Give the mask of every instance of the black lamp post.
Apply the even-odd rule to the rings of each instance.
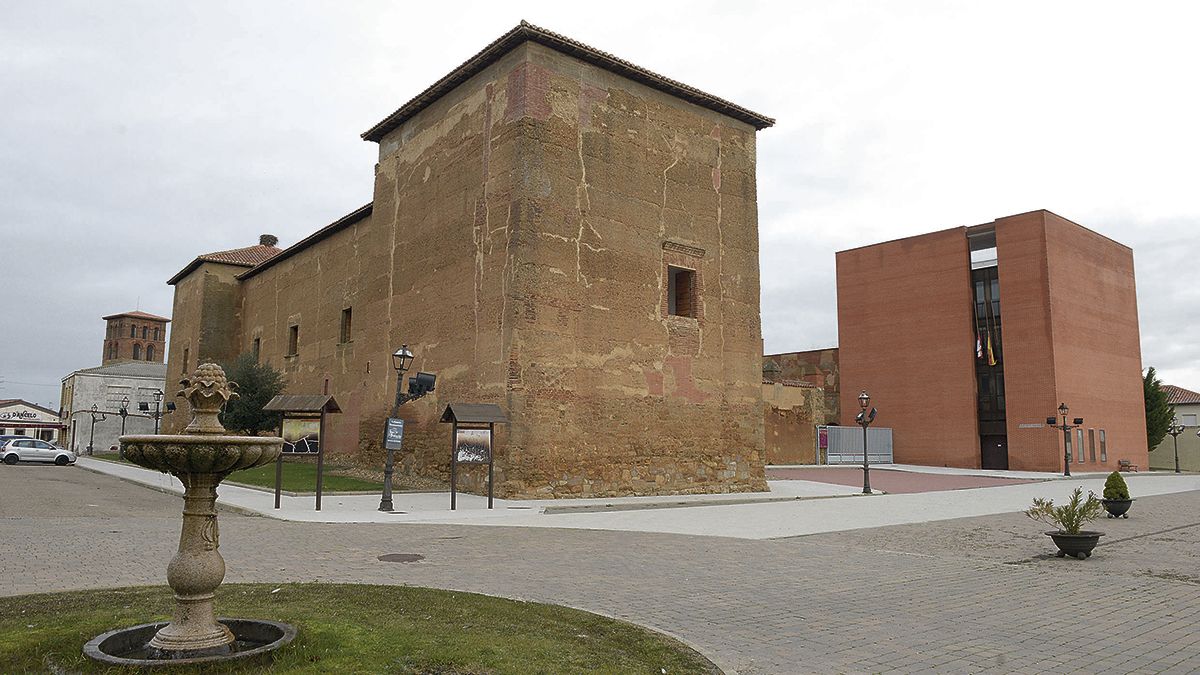
[[[173,412],[177,408],[173,402],[166,403],[165,413],[161,410],[161,406],[165,393],[161,390],[156,390],[153,395],[155,402],[155,407],[153,413],[149,412],[149,403],[144,401],[139,403],[139,410],[148,414],[144,417],[149,417],[155,420],[155,427],[154,434],[159,434],[161,418],[166,414]]]
[[[1176,417],[1167,428],[1167,433],[1173,436],[1175,460],[1175,473],[1181,473],[1179,460],[1178,447],[1178,436],[1184,432],[1185,428]],[[1198,431],[1198,435],[1200,435],[1200,431]]]
[[[1058,421],[1056,417],[1047,417],[1046,420],[1049,427],[1063,430],[1064,440],[1064,476],[1069,478],[1070,474],[1071,455],[1070,450],[1070,431],[1084,424],[1084,418],[1074,418],[1072,423],[1068,423],[1068,417],[1069,407],[1064,403],[1059,403],[1058,412],[1062,419],[1061,424]]]
[[[98,409],[97,405],[93,404],[89,413],[91,416],[91,422],[89,439],[89,443],[87,449],[87,454],[90,456],[94,454],[93,446],[94,440],[94,430],[97,420],[102,421],[106,419],[106,415]]]
[[[863,477],[864,481],[863,488],[863,494],[871,494],[872,492],[870,485],[869,474],[868,445],[868,428],[875,418],[878,411],[874,408],[870,408],[870,411],[867,410],[870,404],[870,395],[863,389],[858,398],[861,409],[860,413],[856,417],[856,422],[863,427]]]
[[[127,395],[121,400],[121,406],[118,411],[121,418],[121,430],[120,435],[125,435],[126,419],[129,413],[128,408],[130,401]]]
[[[399,408],[406,399],[402,391],[403,377],[405,372],[409,369],[414,358],[413,352],[405,344],[392,354],[393,367],[396,371],[397,375],[396,395],[390,417],[395,418],[398,413]],[[392,495],[392,491],[394,467],[394,451],[387,447],[386,438],[387,434],[385,421],[384,442],[386,454],[384,474],[385,478],[379,511],[390,512],[394,510]]]

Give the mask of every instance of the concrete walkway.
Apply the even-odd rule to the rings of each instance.
[[[486,497],[459,495],[459,511],[450,511],[448,493],[398,493],[394,495],[395,514],[378,512],[379,497],[372,495],[326,495],[321,512],[313,511],[313,497],[283,497],[280,510],[273,509],[273,493],[234,486],[221,486],[218,503],[246,512],[291,521],[343,523],[422,523],[628,531],[711,536],[747,539],[767,539],[1023,511],[1036,496],[1064,500],[1077,485],[1098,493],[1103,491],[1104,474],[1084,477],[1007,486],[911,494],[861,495],[861,488],[804,481],[770,481],[771,493],[564,500],[496,500],[495,509],[486,510]],[[1200,474],[1127,474],[1130,490],[1136,497],[1200,490]],[[78,466],[179,494],[183,488],[174,477],[131,465],[81,458]],[[579,512],[580,507],[599,510]]]

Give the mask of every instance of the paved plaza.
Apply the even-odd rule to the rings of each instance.
[[[230,569],[226,581],[323,581],[422,585],[562,604],[625,619],[674,635],[700,650],[729,673],[886,672],[1196,672],[1200,666],[1200,490],[1140,497],[1128,520],[1100,520],[1095,527],[1107,533],[1092,559],[1056,559],[1041,526],[1016,513],[902,524],[774,538],[747,538],[582,528],[483,526],[462,524],[294,522],[223,511],[221,549]],[[181,499],[114,477],[73,467],[0,466],[0,563],[5,571],[4,594],[160,583],[178,537]],[[685,513],[690,520],[723,519],[751,508],[792,509],[796,518],[836,517],[803,508],[810,503],[865,505],[877,510],[910,509],[905,500],[928,499],[935,510],[938,496],[1037,488],[1037,484],[917,495],[894,495],[655,510]],[[379,555],[411,552],[425,557],[414,563],[380,562]],[[1146,477],[1132,487],[1172,477]],[[542,514],[541,519],[576,517]]]

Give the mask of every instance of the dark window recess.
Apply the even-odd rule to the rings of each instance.
[[[340,343],[347,343],[351,342],[352,332],[352,308],[346,308],[342,310],[340,328]]]
[[[144,326],[142,328],[142,339],[144,340],[148,338],[148,327]]]
[[[141,345],[137,344],[134,344],[132,354],[134,360],[141,360]]]
[[[189,348],[184,348],[183,353],[181,372],[184,374],[188,374],[189,364]]]
[[[261,338],[255,337],[252,343],[252,354],[254,359],[256,363],[260,361],[261,347]]]
[[[695,318],[697,314],[696,281],[696,271],[668,266],[668,314],[678,316],[690,317]]]
[[[132,338],[136,338],[136,326],[131,325],[130,328],[130,337]]]
[[[148,345],[146,348],[146,361],[153,361],[155,356],[155,349],[154,345]]]
[[[298,352],[298,337],[299,325],[293,325],[289,327],[288,342],[288,347],[287,356],[295,356]]]

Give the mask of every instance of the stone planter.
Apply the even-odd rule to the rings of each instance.
[[[1101,501],[1108,513],[1108,518],[1115,518],[1119,517],[1128,518],[1127,512],[1132,504],[1133,498],[1128,499],[1118,500],[1102,499]]]
[[[1075,534],[1071,534],[1060,531],[1051,531],[1044,533],[1050,536],[1058,548],[1057,557],[1071,556],[1082,560],[1090,556],[1103,533],[1094,531],[1082,531]]]

